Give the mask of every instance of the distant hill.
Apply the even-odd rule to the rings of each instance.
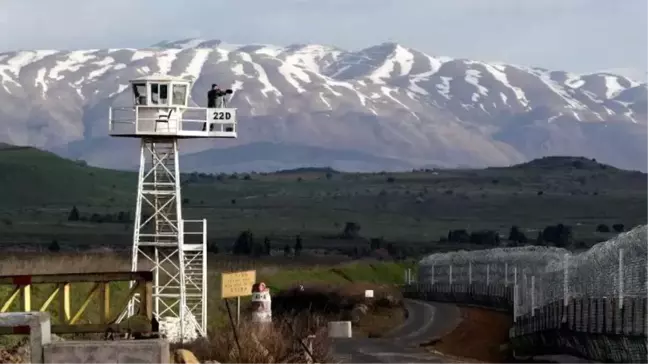
[[[135,192],[137,176],[135,172],[113,170],[87,166],[85,162],[69,160],[39,149],[1,144],[0,149],[0,200],[4,205],[29,204],[45,205],[63,203],[104,203],[110,200],[132,201]],[[461,170],[445,169],[444,173],[450,172],[455,178],[470,179],[495,178],[502,176],[545,175],[549,178],[571,179],[582,178],[582,173],[592,176],[590,183],[605,188],[605,184],[612,185],[645,186],[647,175],[641,172],[623,170],[602,164],[590,159],[578,157],[545,157],[525,163],[507,167]],[[253,146],[228,148],[227,152],[209,151],[183,157],[182,162],[187,172],[194,166],[204,166],[202,161],[206,160],[210,161],[211,168],[200,168],[202,172],[218,172],[220,165],[228,160],[243,165],[252,154],[263,155],[269,162],[276,158],[282,160],[282,165],[293,163],[298,167],[283,170],[274,174],[320,173],[323,177],[327,172],[342,173],[338,168],[331,168],[337,157],[360,160],[364,163],[375,161],[399,165],[397,161],[373,157],[360,152],[348,151],[335,151],[326,158],[320,158],[320,166],[307,166],[305,161],[320,153],[320,148],[289,145],[279,145],[268,143],[259,143]],[[581,177],[565,173],[567,171],[581,171]]]
[[[329,167],[341,171],[366,172],[380,170],[405,171],[413,169],[412,164],[396,159],[376,156],[355,150],[341,149],[332,149],[296,144],[259,142],[223,149],[212,149],[202,152],[189,154],[181,156],[181,168],[185,171],[196,171],[212,173],[223,172],[246,172],[250,171],[263,172],[272,172],[280,170],[307,168],[324,168]]]
[[[558,156],[549,156],[532,160],[528,162],[511,166],[510,168],[519,169],[567,169],[590,170],[602,170],[606,169],[621,170],[617,168],[607,164],[597,162],[597,159],[590,159],[582,157]]]

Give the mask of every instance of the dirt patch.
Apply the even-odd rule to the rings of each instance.
[[[364,316],[358,321],[354,330],[354,337],[359,337],[379,338],[393,329],[404,323],[406,317],[406,313],[404,307],[376,307]]]
[[[509,361],[510,357],[509,353],[500,351],[501,346],[508,343],[509,337],[509,330],[512,325],[512,317],[508,314],[480,308],[460,307],[462,321],[454,330],[444,337],[424,345],[428,349],[448,355],[452,357],[470,359],[475,362],[482,362],[499,363]]]

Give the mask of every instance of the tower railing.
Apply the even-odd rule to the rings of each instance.
[[[212,108],[194,107],[178,108],[170,107],[132,106],[130,107],[111,107],[109,111],[109,134],[115,136],[138,136],[157,135],[162,136],[167,135],[171,136],[233,138],[237,137],[236,122],[236,108]],[[152,112],[159,109],[171,110],[170,116],[162,113],[156,114]]]
[[[205,218],[200,220],[183,220],[183,227],[184,239],[183,250],[185,257],[185,283],[186,311],[189,315],[188,319],[192,321],[195,328],[202,337],[207,337],[207,320],[208,318],[207,307],[207,222]],[[136,310],[139,304],[139,295],[135,294],[132,298],[132,306],[131,310]],[[128,311],[125,309],[118,318],[117,322],[120,322],[124,319],[129,316]]]
[[[195,320],[196,327],[201,336],[205,337],[207,329],[207,222],[205,218],[201,220],[183,220],[184,234],[184,241],[183,248],[185,256],[186,300],[187,310]]]

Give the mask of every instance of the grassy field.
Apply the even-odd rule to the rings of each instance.
[[[381,237],[396,244],[422,244],[443,250],[455,248],[437,242],[451,229],[494,229],[505,235],[512,225],[517,225],[534,237],[534,232],[550,224],[562,223],[574,226],[576,239],[603,240],[610,235],[595,233],[596,225],[621,223],[628,227],[646,222],[646,174],[620,170],[588,160],[571,158],[548,158],[513,167],[476,170],[433,170],[404,173],[357,174],[307,170],[282,173],[220,176],[191,174],[183,176],[184,219],[209,219],[209,238],[227,249],[242,230],[251,229],[257,238],[270,237],[275,248],[280,249],[286,243],[293,243],[295,235],[301,234],[305,248],[328,248],[348,244],[335,238],[347,221],[361,225],[360,235],[366,238]],[[133,215],[137,174],[94,168],[31,148],[0,148],[0,241],[6,243],[49,243],[55,239],[63,246],[130,245],[132,237],[132,222],[117,223],[67,220],[69,212],[74,205],[85,218],[121,212]]]

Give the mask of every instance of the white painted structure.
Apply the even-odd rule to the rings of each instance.
[[[30,357],[28,362],[36,364],[39,363],[44,363],[44,352],[43,347],[52,342],[50,314],[46,312],[11,312],[9,313],[0,313],[0,328],[9,327],[13,329],[21,328],[20,332],[29,334],[29,349]]]
[[[132,252],[132,271],[138,270],[138,262],[151,262],[154,275],[153,293],[154,315],[159,322],[177,322],[179,327],[174,330],[174,336],[188,340],[196,335],[206,337],[207,311],[206,220],[184,220],[182,216],[178,139],[207,138],[236,138],[236,109],[225,108],[188,107],[192,83],[184,79],[167,76],[151,76],[130,81],[134,105],[127,107],[111,107],[109,111],[110,136],[141,138],[139,177]],[[137,301],[133,301],[121,318],[133,315]],[[161,325],[161,329],[170,330],[167,325]]]
[[[351,321],[329,321],[328,324],[328,337],[333,338],[352,338],[352,326]]]
[[[272,323],[271,294],[271,293],[269,288],[262,282],[253,286],[251,299],[253,311],[252,312],[252,322],[257,323]]]

